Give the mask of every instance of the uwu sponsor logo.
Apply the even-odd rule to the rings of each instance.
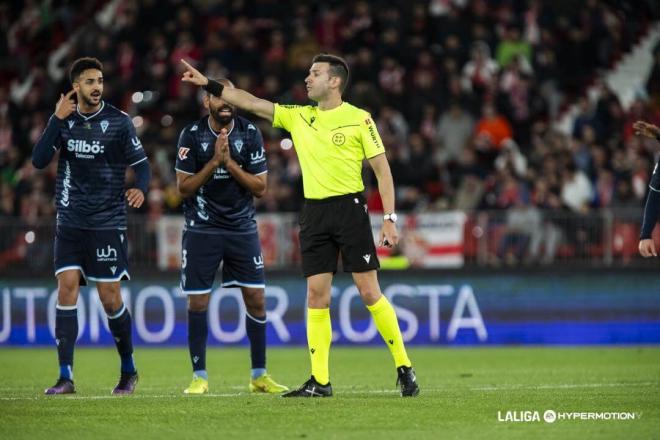
[[[254,152],[250,154],[251,163],[253,164],[264,161],[265,159],[265,149],[262,147],[259,152]]]
[[[107,248],[96,248],[97,261],[101,262],[108,261],[117,261],[117,251],[108,244]]]
[[[85,140],[70,139],[67,143],[67,150],[70,152],[75,152],[75,157],[83,159],[94,159],[96,154],[100,154],[104,153],[104,145],[100,145],[99,141],[94,141],[90,144]]]
[[[264,267],[263,256],[264,255],[260,255],[252,258],[255,265],[255,268],[259,269]]]
[[[71,187],[71,170],[70,166],[69,161],[65,161],[62,196],[60,202],[63,207],[68,207],[70,203],[69,198],[69,190]]]
[[[141,142],[137,136],[132,138],[131,137],[131,142],[134,148],[134,150],[138,150],[142,148],[142,146]]]

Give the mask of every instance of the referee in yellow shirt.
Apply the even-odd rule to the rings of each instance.
[[[316,55],[305,81],[308,97],[319,105],[314,106],[282,105],[258,98],[241,89],[223,87],[221,83],[207,78],[184,60],[185,70],[181,80],[203,87],[210,93],[237,107],[269,120],[274,126],[290,132],[301,165],[305,202],[300,218],[300,237],[303,271],[307,281],[307,336],[313,376],[299,388],[282,396],[287,397],[332,397],[328,363],[332,335],[329,309],[332,279],[337,269],[338,256],[341,255],[344,271],[351,272],[362,299],[372,315],[377,327],[393,356],[402,396],[417,396],[419,389],[411,363],[407,355],[394,309],[381,292],[377,277],[378,261],[365,200],[362,194],[364,187],[361,175],[362,161],[367,158],[376,175],[385,213],[379,245],[391,246],[398,244],[393,181],[383,145],[374,122],[369,113],[341,100],[349,78],[348,65],[342,58],[327,54]]]

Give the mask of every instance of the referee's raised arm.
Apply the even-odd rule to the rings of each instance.
[[[202,87],[210,93],[221,98],[230,104],[267,120],[272,123],[274,116],[274,104],[267,100],[258,98],[248,92],[238,88],[225,89],[222,84],[214,80],[210,80],[186,61],[182,59],[181,61],[187,69],[183,74],[181,80]]]

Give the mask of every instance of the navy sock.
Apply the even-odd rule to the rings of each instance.
[[[136,369],[134,363],[133,355],[132,332],[132,322],[131,315],[123,303],[119,310],[114,313],[108,315],[108,322],[111,333],[115,341],[116,347],[121,359],[121,373],[135,373]]]
[[[247,313],[246,316],[246,330],[248,338],[250,342],[252,369],[265,369],[266,365],[266,316],[262,317],[254,317]]]
[[[208,326],[207,311],[194,311],[188,310],[188,340],[189,350],[193,371],[197,371],[206,370],[206,348],[208,332]]]
[[[60,371],[60,377],[72,380],[73,376],[72,370],[73,366],[73,356],[75,344],[78,333],[78,325],[77,310],[76,306],[63,306],[57,305],[56,312],[55,334],[57,346]]]

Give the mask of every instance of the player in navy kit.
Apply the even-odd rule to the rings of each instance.
[[[181,289],[188,297],[188,340],[194,378],[184,394],[202,394],[208,392],[208,376],[206,370],[206,342],[208,333],[207,310],[215,275],[222,261],[222,287],[240,287],[246,308],[245,326],[251,347],[252,372],[249,388],[252,392],[277,393],[287,391],[287,387],[277,384],[266,372],[266,318],[264,294],[265,282],[263,261],[254,213],[253,196],[260,197],[267,191],[267,166],[262,136],[256,126],[246,119],[235,115],[235,108],[208,93],[204,98],[204,107],[209,110],[209,115],[185,127],[180,134],[175,168],[178,188],[184,199],[185,222],[182,243],[182,262]],[[234,87],[228,80],[221,80],[226,87]]]
[[[73,352],[78,333],[77,304],[79,285],[85,285],[87,281],[95,281],[99,296],[108,318],[108,323],[121,359],[121,372],[119,381],[112,394],[132,394],[138,379],[133,357],[131,316],[120,295],[120,281],[130,279],[128,268],[126,226],[126,200],[129,206],[138,208],[143,204],[150,177],[150,171],[146,155],[129,116],[101,99],[103,91],[102,65],[96,58],[80,58],[73,63],[70,70],[71,91],[61,96],[44,132],[34,147],[32,161],[36,168],[45,168],[59,150],[56,190],[57,221],[54,251],[55,274],[58,282],[58,295],[55,330],[60,370],[59,378],[54,386],[46,389],[45,394],[67,394],[76,392],[73,381]],[[126,166],[131,166],[137,175],[134,188],[124,189]],[[78,101],[77,106],[73,99],[74,92]]]

